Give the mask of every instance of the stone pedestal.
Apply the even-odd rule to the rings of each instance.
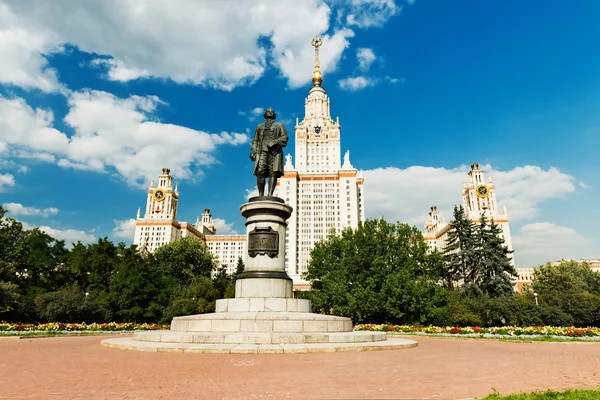
[[[247,251],[245,259],[245,271],[239,275],[236,281],[235,298],[291,298],[293,293],[293,284],[292,280],[285,271],[285,234],[288,220],[294,210],[280,198],[268,196],[259,196],[249,199],[248,203],[241,206],[241,213],[246,219]]]
[[[385,332],[355,332],[352,328],[352,322],[349,318],[311,313],[311,304],[309,300],[292,298],[292,280],[285,271],[285,239],[286,221],[291,215],[293,209],[278,198],[264,196],[251,198],[248,203],[241,206],[242,215],[246,218],[248,252],[245,261],[245,270],[236,280],[236,298],[216,300],[216,313],[174,317],[169,331],[138,332],[131,338],[103,339],[102,346],[131,350],[158,352],[221,353],[291,353],[386,350],[409,348],[418,345],[415,341],[404,339],[388,339]]]

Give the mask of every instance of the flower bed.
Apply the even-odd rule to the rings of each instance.
[[[158,330],[169,329],[169,325],[160,325],[152,323],[114,323],[116,322],[96,324],[98,323],[89,324],[83,323],[57,323],[59,322],[40,324],[27,324],[0,322],[0,334],[19,333],[37,333],[82,332],[112,332],[127,331],[150,330]]]
[[[595,340],[600,340],[600,328],[590,327],[585,328],[541,326],[521,327],[506,326],[502,327],[491,327],[487,328],[475,326],[471,327],[446,327],[428,326],[390,325],[362,324],[354,326],[354,330],[361,331],[382,331],[392,333],[423,335],[459,336],[476,337],[541,337],[564,338],[589,338]]]

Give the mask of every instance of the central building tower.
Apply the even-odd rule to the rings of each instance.
[[[338,117],[334,122],[330,112],[330,100],[322,84],[323,80],[319,60],[319,48],[322,43],[322,39],[313,39],[312,44],[315,48],[315,59],[312,82],[313,84],[304,103],[305,111],[302,121],[296,120],[295,130],[295,167],[291,155],[287,156],[283,176],[279,179],[275,194],[293,207],[294,211],[288,222],[286,234],[286,269],[288,274],[294,281],[295,290],[308,289],[308,283],[301,278],[310,260],[310,252],[316,243],[324,239],[331,233],[339,234],[346,227],[357,228],[359,223],[364,221],[364,201],[362,172],[357,171],[351,164],[349,151],[346,151],[342,164],[340,136],[341,128]]]

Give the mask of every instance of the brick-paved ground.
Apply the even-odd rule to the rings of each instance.
[[[0,399],[368,399],[453,399],[484,396],[494,388],[502,393],[547,389],[596,388],[600,385],[600,343],[518,343],[462,339],[418,338],[419,347],[396,351],[274,355],[227,355],[205,354],[149,353],[111,349],[100,346],[100,336],[0,340]]]

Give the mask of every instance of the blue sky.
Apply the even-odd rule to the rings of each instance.
[[[180,189],[179,220],[193,222],[206,206],[218,220],[220,233],[244,231],[239,207],[254,184],[247,140],[259,121],[254,110],[272,106],[291,134],[296,116],[302,118],[304,99],[310,86],[313,55],[310,38],[322,35],[321,64],[333,114],[340,117],[343,151],[350,149],[352,164],[365,172],[366,215],[423,226],[430,205],[437,205],[449,220],[452,206],[461,202],[461,186],[470,163],[479,161],[495,180],[499,204],[508,208],[517,267],[529,267],[552,259],[600,257],[600,235],[594,222],[600,218],[597,156],[600,140],[600,58],[598,54],[600,5],[593,1],[459,2],[412,0],[340,0],[191,2],[187,1],[124,3],[117,0],[95,0],[74,4],[66,0],[0,0],[0,203],[10,210],[10,215],[68,241],[94,241],[103,236],[130,244],[136,210],[145,206],[145,186],[165,167],[170,167]],[[294,155],[293,140],[286,150]]]

